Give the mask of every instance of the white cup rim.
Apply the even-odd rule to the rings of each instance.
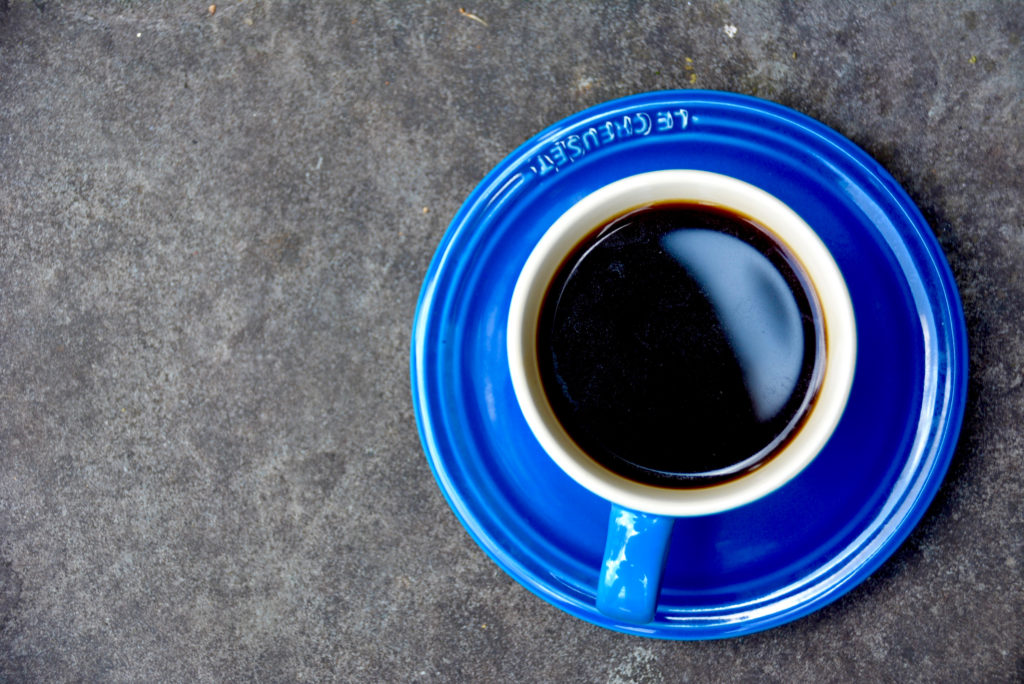
[[[618,180],[587,195],[561,215],[541,237],[522,268],[512,295],[506,338],[509,366],[515,395],[529,427],[545,451],[568,476],[598,496],[630,509],[658,515],[689,516],[713,514],[742,506],[775,491],[802,471],[824,447],[842,416],[852,385],[856,356],[856,328],[852,303],[844,278],[831,253],[811,227],[786,204],[761,188],[729,176],[700,170],[678,169],[643,173]],[[824,373],[814,404],[799,430],[780,451],[752,472],[722,483],[696,488],[673,488],[640,483],[615,474],[586,455],[559,424],[544,393],[537,362],[536,335],[540,302],[562,260],[581,239],[612,217],[637,208],[664,201],[683,201],[723,206],[752,218],[787,246],[800,263],[815,290],[821,309],[826,348]]]

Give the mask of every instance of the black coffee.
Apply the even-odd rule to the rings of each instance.
[[[597,228],[566,257],[544,298],[538,336],[538,353],[546,395],[566,431],[591,458],[616,473],[644,483],[673,487],[699,487],[730,480],[763,464],[795,433],[819,387],[822,344],[814,293],[795,259],[769,233],[748,218],[719,208],[687,203],[663,203],[622,215]]]

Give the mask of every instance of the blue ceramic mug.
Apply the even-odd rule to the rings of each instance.
[[[758,187],[732,177],[702,170],[670,169],[632,175],[595,190],[568,209],[544,232],[519,274],[512,296],[507,331],[507,353],[515,396],[532,433],[548,455],[573,481],[612,504],[597,592],[597,609],[618,621],[644,625],[654,619],[661,577],[675,517],[710,515],[736,509],[779,489],[804,469],[824,447],[842,416],[852,385],[856,361],[856,327],[850,295],[839,267],[815,231],[782,201]],[[613,217],[638,208],[667,202],[684,202],[718,207],[750,218],[786,247],[800,267],[815,297],[816,322],[815,391],[800,419],[772,440],[770,456],[753,469],[716,484],[696,487],[668,487],[642,483],[611,471],[590,457],[565,430],[545,393],[538,358],[538,327],[543,299],[559,268],[576,245]],[[770,289],[754,283],[746,286],[733,314],[742,326],[748,326],[764,334],[760,316],[777,304]],[[771,344],[771,340],[758,338],[758,344]],[[679,450],[687,449],[683,435]],[[769,377],[779,369],[766,368]]]

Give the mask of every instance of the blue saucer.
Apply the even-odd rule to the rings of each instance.
[[[963,313],[949,268],[921,213],[889,174],[852,143],[825,126],[787,108],[750,97],[705,91],[669,91],[627,97],[580,112],[535,136],[495,168],[467,199],[444,236],[427,274],[414,323],[411,361],[413,398],[422,441],[440,488],[470,535],[511,576],[545,600],[586,621],[623,632],[670,639],[722,638],[763,630],[803,616],[846,593],[879,566],[909,534],[935,494],[952,456],[964,408],[967,353]],[[722,514],[676,521],[656,618],[645,626],[616,623],[596,610],[595,597],[610,505],[573,482],[543,453],[527,427],[514,396],[506,358],[505,326],[514,282],[533,245],[553,221],[579,199],[607,183],[642,172],[675,168],[700,169],[730,175],[759,186],[787,203],[816,230],[839,264],[851,292],[858,328],[858,363],[849,405],[829,444],[811,465],[788,485],[753,504]]]

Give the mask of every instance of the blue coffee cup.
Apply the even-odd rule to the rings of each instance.
[[[748,504],[779,489],[799,474],[825,446],[840,419],[850,393],[856,362],[856,327],[850,295],[838,264],[812,228],[782,201],[752,184],[722,174],[690,169],[667,169],[628,176],[591,192],[561,215],[542,235],[520,271],[511,300],[506,333],[509,367],[515,394],[526,422],[547,455],[576,483],[612,504],[597,592],[597,606],[604,615],[641,625],[654,618],[662,572],[674,518],[719,514]],[[538,345],[543,301],[569,252],[614,217],[664,203],[712,207],[749,218],[791,253],[813,295],[815,316],[814,377],[802,415],[774,436],[758,465],[719,482],[678,487],[640,482],[597,461],[570,435],[553,406],[542,379]],[[717,317],[733,321],[732,330],[750,343],[738,346],[748,385],[763,385],[770,391],[789,375],[776,356],[762,352],[774,343],[772,318],[783,307],[777,289],[765,282],[765,271],[743,261],[744,253],[739,252],[703,266],[714,271],[704,281],[702,287],[724,289]],[[753,344],[764,358],[761,369],[743,364],[742,351]],[[678,447],[682,460],[688,447],[685,435],[680,435]],[[702,386],[698,391],[711,395],[720,389]],[[703,268],[699,262],[688,267],[697,273]],[[698,251],[690,261],[703,258]]]

